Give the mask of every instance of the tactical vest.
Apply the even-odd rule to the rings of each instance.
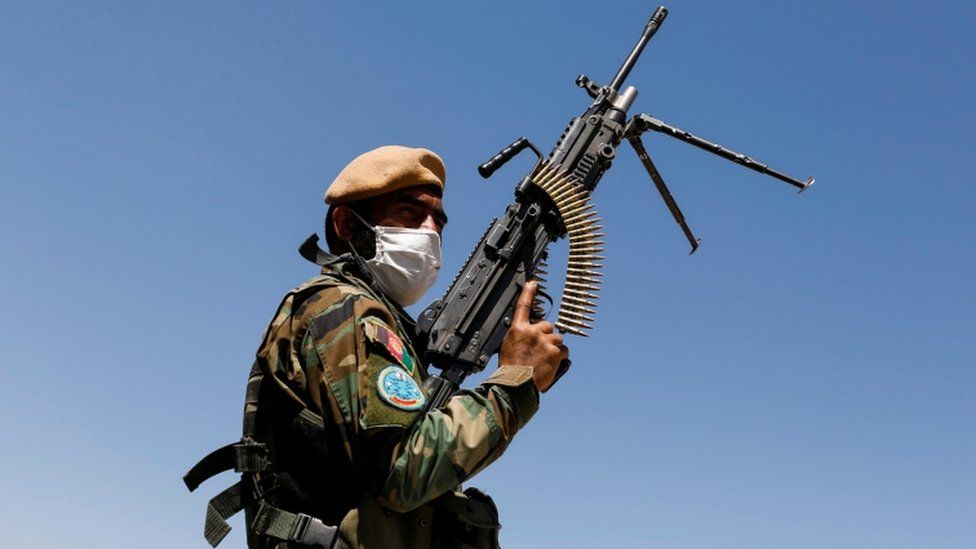
[[[308,499],[296,480],[276,466],[281,455],[301,453],[305,460],[322,460],[330,458],[323,417],[307,409],[273,395],[274,385],[265,382],[265,375],[256,359],[248,378],[243,417],[243,435],[240,441],[219,448],[202,459],[183,477],[188,490],[193,491],[204,481],[220,473],[231,470],[241,474],[241,480],[209,500],[206,515],[204,537],[215,548],[231,529],[226,520],[247,507],[248,543],[251,547],[273,546],[279,542],[292,542],[299,547],[332,547],[337,527],[327,525],[318,518],[309,514],[286,511],[275,504],[283,495],[289,499]],[[344,281],[324,275],[312,279],[285,295],[274,317],[281,315],[283,305],[290,299],[297,301],[301,297]],[[288,423],[281,432],[289,434],[283,448],[281,443],[272,440],[272,429],[269,422],[273,416]],[[273,414],[264,407],[286,407]],[[296,444],[308,445],[300,450],[292,447]]]
[[[340,448],[341,441],[329,441],[323,417],[282,396],[256,360],[250,371],[245,398],[242,438],[207,455],[183,477],[186,485],[192,492],[204,481],[222,472],[233,470],[241,475],[240,480],[211,499],[207,506],[204,537],[215,548],[230,530],[227,519],[244,509],[248,532],[248,546],[253,549],[332,548],[338,541],[338,526],[347,511],[362,503],[363,490],[343,451],[329,452],[329,446]],[[469,487],[463,494],[450,492],[436,500],[440,520],[430,543],[432,547],[497,547],[498,513],[490,497]],[[324,273],[297,287],[285,295],[275,314],[275,320],[279,319],[289,298],[294,308],[311,294],[338,284],[350,284],[362,287],[363,283]],[[303,256],[321,266],[329,266],[350,258],[338,258],[319,250],[313,234],[300,249]],[[322,469],[312,465],[327,462],[334,471],[323,476]],[[274,324],[274,320],[262,337],[262,345]],[[387,512],[373,509],[374,515]],[[391,312],[398,310],[388,303]]]

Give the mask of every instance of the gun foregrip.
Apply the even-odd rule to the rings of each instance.
[[[521,137],[496,155],[478,167],[479,174],[484,178],[488,178],[499,168],[517,154],[530,145],[528,138]]]

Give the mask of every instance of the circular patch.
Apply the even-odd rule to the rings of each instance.
[[[394,365],[389,365],[380,372],[377,381],[378,392],[383,400],[395,407],[404,410],[417,410],[423,407],[425,402],[425,396],[415,380],[401,367]]]

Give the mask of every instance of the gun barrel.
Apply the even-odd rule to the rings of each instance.
[[[641,37],[615,76],[609,87],[612,91],[618,91],[629,74],[647,43],[654,35],[667,16],[668,10],[663,6],[659,6],[655,11],[646,25]]]

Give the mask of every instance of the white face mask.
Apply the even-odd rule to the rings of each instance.
[[[366,261],[376,281],[385,294],[402,306],[408,306],[418,302],[434,283],[441,265],[441,248],[439,235],[434,230],[378,226],[372,226],[376,239],[376,252],[374,257]]]

